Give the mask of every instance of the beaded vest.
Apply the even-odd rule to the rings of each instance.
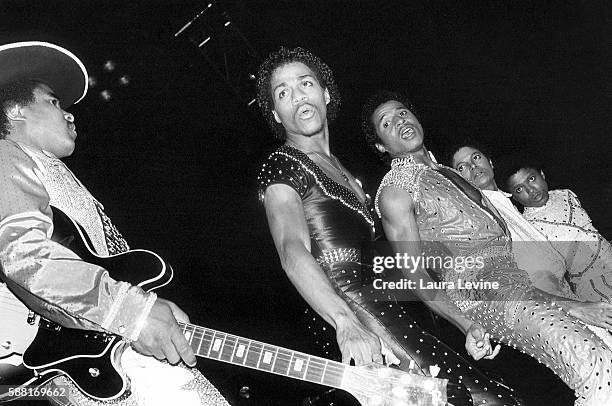
[[[58,159],[33,150],[19,143],[20,146],[37,165],[37,175],[43,184],[50,198],[50,204],[62,210],[84,228],[97,253],[104,256],[115,254],[129,250],[128,244],[117,229],[103,211],[103,207],[91,194],[69,169],[65,164]]]

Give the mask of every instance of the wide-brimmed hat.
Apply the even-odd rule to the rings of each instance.
[[[49,85],[60,100],[63,109],[79,101],[85,96],[88,86],[88,74],[82,62],[71,52],[59,46],[47,42],[29,41],[0,45],[0,87],[21,80],[39,80]]]

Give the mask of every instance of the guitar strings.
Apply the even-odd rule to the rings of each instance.
[[[336,386],[340,386],[345,372],[345,365],[334,361],[275,346],[233,335],[197,326],[184,324],[183,332],[190,334],[189,344],[193,345],[194,340],[200,340],[199,349],[205,341],[209,354],[214,338],[218,335],[219,340],[223,339],[223,343],[217,351],[219,358],[206,356],[210,358],[261,370],[260,364],[261,356],[267,346],[275,352],[275,356],[269,370],[263,369],[268,372],[300,379],[316,383],[329,384],[333,386],[332,382],[336,382]],[[390,376],[385,377],[385,381],[392,386],[404,387],[417,397],[428,396],[431,392],[422,388],[422,385],[418,382],[418,378],[427,378],[424,376],[405,372],[406,376],[411,374],[414,378],[418,377],[416,382],[403,382],[400,377]],[[249,344],[247,353],[241,357],[242,362],[235,362],[235,351],[240,339]],[[360,369],[359,373],[363,378],[380,379],[379,370],[375,369]],[[292,363],[295,359],[301,359],[307,362],[303,371],[299,371],[299,376],[291,369]],[[256,351],[258,362],[254,365],[248,364],[248,353],[252,350]],[[279,368],[279,361],[287,363]],[[223,358],[224,354],[228,354],[228,359]],[[225,350],[232,347],[229,354]],[[189,332],[188,327],[194,329]],[[300,358],[294,356],[300,354]]]
[[[307,367],[303,375],[306,380],[307,371],[325,371],[325,376],[330,375],[335,378],[340,377],[344,374],[346,365],[340,363],[335,361],[275,346],[233,335],[197,326],[180,323],[184,325],[184,332],[189,332],[191,335],[190,343],[195,339],[206,342],[207,346],[211,346],[216,333],[220,335],[219,340],[225,335],[225,341],[218,352],[219,356],[218,360],[222,360],[223,353],[225,348],[233,346],[229,359],[224,361],[235,363],[231,360],[235,357],[235,347],[241,339],[251,344],[248,348],[259,352],[259,358],[265,347],[278,348],[275,359],[287,362],[286,368],[290,368],[292,360],[297,359],[302,359],[307,361]],[[367,376],[375,378],[379,376],[377,370],[363,370],[360,372]],[[399,377],[390,376],[385,378],[391,383],[402,383]],[[421,377],[425,378],[427,376],[413,373],[406,372],[404,373],[416,377]],[[246,366],[247,356],[243,356],[244,362]],[[280,373],[273,368],[269,372]],[[193,328],[193,331],[186,330],[187,326]],[[297,358],[296,359],[295,354],[303,357]],[[285,375],[291,373],[288,369]],[[418,385],[415,381],[416,388],[418,391]]]
[[[191,337],[189,341],[193,345],[194,339],[200,340],[200,349],[205,341],[210,351],[216,333],[220,335],[219,339],[225,338],[224,343],[218,352],[219,356],[218,360],[225,361],[236,364],[253,367],[257,369],[262,368],[246,364],[249,356],[239,357],[244,360],[243,363],[232,361],[235,357],[235,349],[232,349],[229,359],[222,359],[224,352],[223,350],[228,347],[228,344],[235,347],[240,339],[250,343],[249,353],[252,349],[259,352],[258,360],[258,364],[266,346],[271,348],[275,354],[274,367],[269,372],[290,376],[291,372],[291,361],[301,359],[306,362],[307,367],[303,372],[299,371],[303,378],[301,379],[312,381],[311,379],[306,379],[307,372],[317,373],[319,371],[326,371],[321,380],[332,378],[337,380],[344,374],[346,366],[336,361],[331,360],[279,347],[248,339],[185,323],[179,323],[183,328],[184,333],[189,333]],[[287,372],[282,373],[275,369],[279,360],[286,363]],[[194,331],[188,331],[190,326]]]

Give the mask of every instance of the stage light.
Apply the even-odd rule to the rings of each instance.
[[[177,37],[192,25],[205,11],[211,7],[212,7],[212,3],[209,3],[207,7],[199,12],[193,19],[188,22],[180,29],[173,35]]]
[[[205,44],[212,38],[210,36],[208,37],[197,46],[200,48]]]
[[[111,60],[107,60],[104,65],[103,67],[104,69],[105,70],[109,72],[114,71],[116,67],[116,63],[115,62]]]
[[[126,86],[130,83],[130,79],[129,76],[125,75],[122,75],[119,79],[119,84],[122,86]]]
[[[100,97],[103,101],[108,102],[112,99],[112,92],[111,92],[108,90],[102,90],[104,91],[100,92]]]
[[[255,87],[256,78],[253,72],[259,64],[260,58],[255,50],[233,21],[229,13],[211,2],[206,9],[200,11],[180,28],[174,35],[176,37],[184,33],[185,38],[198,48],[211,67],[230,87],[244,105],[249,106],[254,105]],[[210,41],[214,35],[214,41]]]
[[[88,79],[88,84],[90,88],[92,88],[96,86],[98,82],[95,76],[89,76]]]

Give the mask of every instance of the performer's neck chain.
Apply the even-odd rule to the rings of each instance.
[[[333,168],[341,174],[344,179],[347,183],[348,184],[350,184],[348,176],[345,173],[342,169],[342,168],[337,158],[333,155],[332,154],[330,158],[324,154],[320,153],[316,151],[306,151],[305,150],[306,154],[311,154],[309,153],[315,154],[325,161],[326,162]],[[333,158],[333,162],[332,160],[331,158]]]

